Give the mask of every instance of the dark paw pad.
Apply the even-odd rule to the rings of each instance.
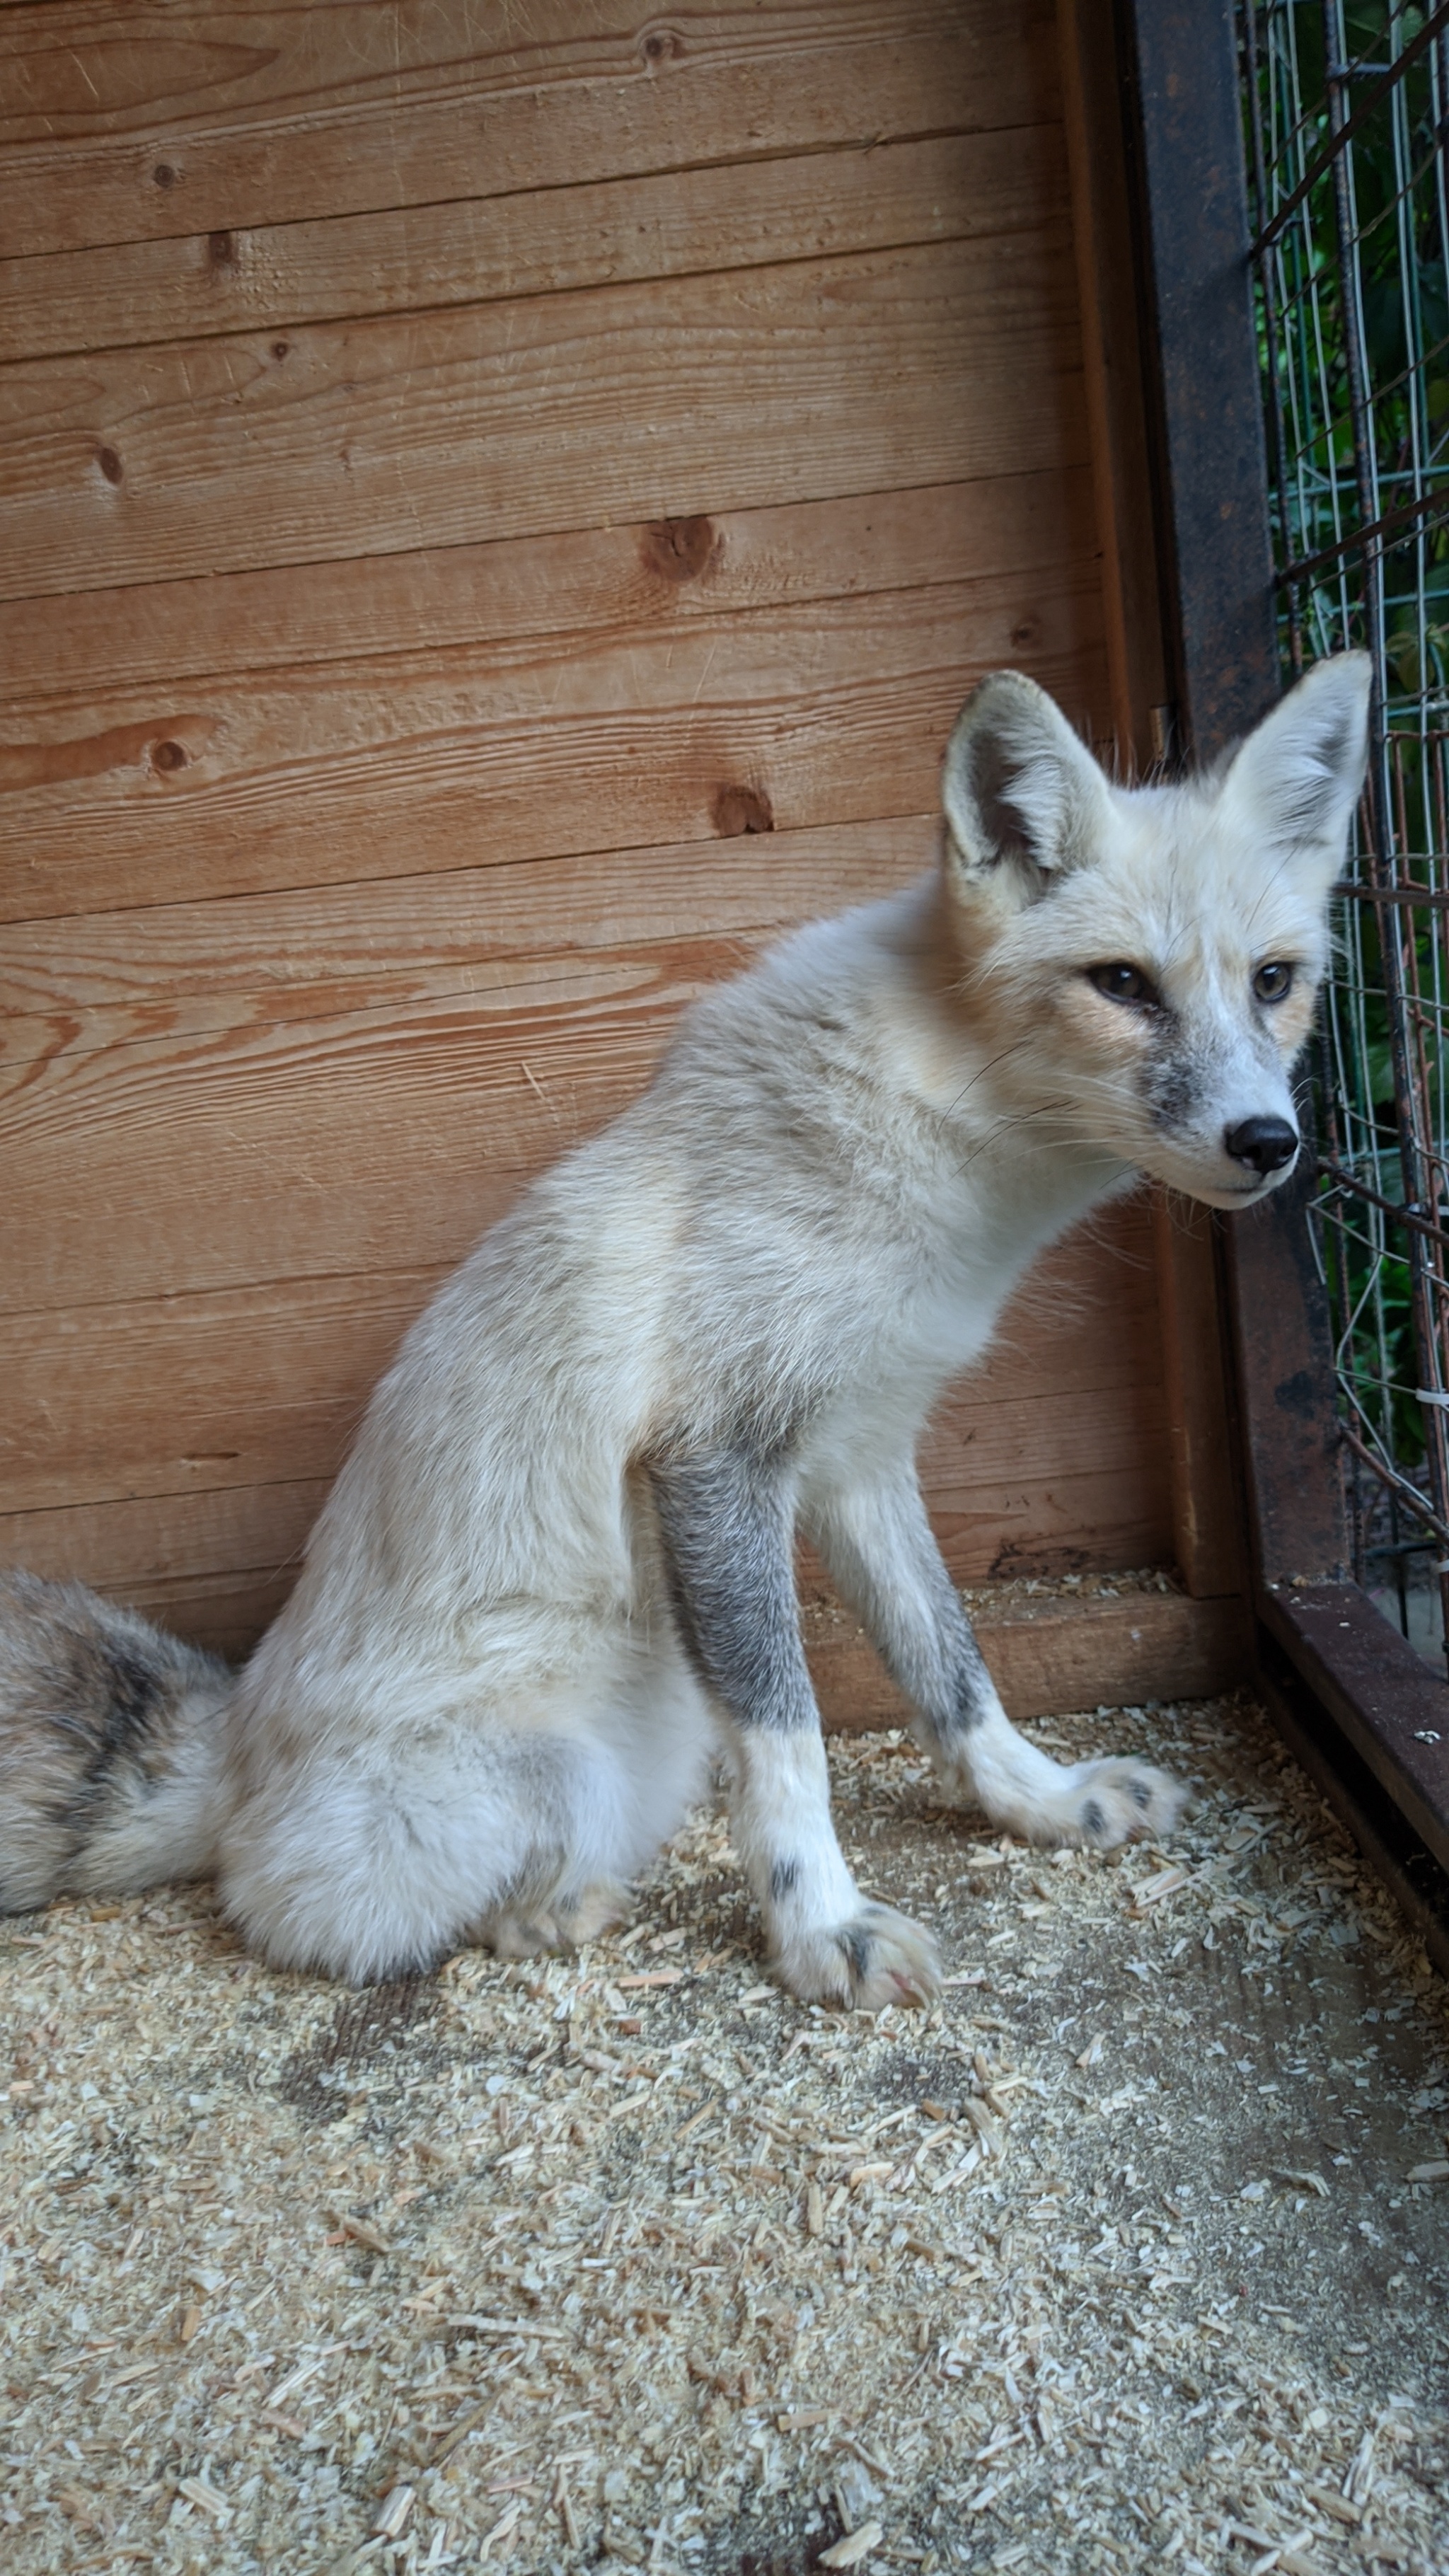
[[[1153,1791],[1150,1783],[1141,1779],[1134,1779],[1130,1784],[1130,1794],[1134,1803],[1138,1810],[1145,1813],[1151,1808],[1153,1801]]]
[[[1104,1811],[1096,1799],[1087,1799],[1081,1811],[1081,1823],[1083,1831],[1094,1839],[1100,1838],[1105,1830],[1106,1821]]]

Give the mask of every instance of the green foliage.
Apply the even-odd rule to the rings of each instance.
[[[1273,508],[1280,565],[1343,548],[1282,602],[1285,665],[1357,643],[1377,647],[1384,727],[1383,819],[1401,876],[1446,883],[1443,812],[1449,713],[1449,256],[1435,160],[1436,124],[1448,112],[1431,47],[1392,84],[1374,85],[1423,30],[1427,9],[1386,0],[1341,0],[1342,56],[1350,68],[1344,103],[1361,121],[1339,159],[1347,175],[1350,246],[1345,270],[1333,169],[1322,173],[1258,268],[1259,341],[1270,421],[1278,421]],[[1342,957],[1326,995],[1336,1095],[1329,1120],[1345,1161],[1386,1198],[1401,1197],[1400,1119],[1407,1116],[1420,1149],[1442,1152],[1449,1123],[1449,1061],[1438,1004],[1447,920],[1430,908],[1395,915],[1405,980],[1426,1005],[1410,1021],[1413,1079],[1403,1100],[1396,1096],[1384,965],[1373,914],[1362,903],[1346,903]],[[1391,1458],[1412,1479],[1425,1468],[1425,1423],[1413,1390],[1437,1379],[1433,1358],[1416,1350],[1409,1230],[1368,1206],[1327,1193],[1322,1243],[1345,1377]],[[1244,87],[1250,146],[1255,123],[1267,187],[1255,221],[1263,229],[1330,139],[1329,76],[1322,0],[1240,0],[1252,20],[1258,66],[1256,93]],[[1382,626],[1353,531],[1384,516],[1391,521],[1381,562]],[[1351,396],[1351,294],[1357,292],[1365,405],[1357,446]]]

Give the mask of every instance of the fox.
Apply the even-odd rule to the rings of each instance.
[[[1172,1830],[1185,1789],[1135,1757],[1056,1762],[1011,1725],[931,1531],[916,1475],[916,1444],[941,1388],[981,1358],[1010,1292],[1045,1245],[1144,1176],[1219,1211],[1249,1209],[1284,1180],[1303,1147],[1292,1079],[1330,952],[1328,912],[1366,770],[1370,661],[1351,652],[1319,662],[1219,764],[1173,782],[1118,783],[1029,677],[993,671],[970,694],[945,749],[937,864],[890,896],[801,929],[691,1005],[643,1096],[530,1185],[408,1330],[314,1528],[295,1590],[240,1672],[74,1584],[0,1577],[0,1907],[214,1876],[224,1918],[269,1963],[361,1983],[419,1973],[470,1942],[514,1958],[586,1941],[622,1917],[629,1884],[677,1828],[722,1755],[735,1851],[761,1915],[772,1973],[798,1999],[849,2010],[928,2002],[942,1975],[933,1935],[857,1885],[834,1832],[821,1721],[801,1643],[793,1551],[805,1531],[905,1697],[942,1795],[1031,1840],[1103,1849]]]

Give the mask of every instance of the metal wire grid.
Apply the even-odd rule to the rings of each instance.
[[[1291,672],[1345,645],[1368,647],[1374,661],[1373,750],[1355,850],[1337,907],[1338,948],[1323,1011],[1318,1070],[1320,1157],[1315,1236],[1334,1321],[1341,1424],[1348,1460],[1355,1573],[1394,1585],[1407,1633],[1409,1561],[1428,1558],[1449,1613],[1449,747],[1449,5],[1393,6],[1393,0],[1238,0],[1253,202],[1253,248],[1284,659]]]

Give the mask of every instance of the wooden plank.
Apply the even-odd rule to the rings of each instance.
[[[137,1511],[123,1534],[111,1513],[62,1521],[59,1514],[0,1523],[0,1544],[28,1546],[31,1568],[86,1580],[203,1645],[238,1658],[248,1651],[290,1592],[302,1543],[320,1497],[309,1488],[273,1488],[223,1501],[242,1508],[207,1518],[199,1545],[186,1545],[187,1528],[197,1534],[201,1516]],[[1081,1709],[1206,1696],[1237,1686],[1252,1668],[1246,1608],[1235,1600],[1196,1601],[1173,1595],[1134,1592],[1111,1599],[1051,1599],[1029,1604],[1010,1592],[994,1604],[976,1592],[972,1604],[974,1624],[991,1673],[1016,1721]],[[909,1714],[854,1620],[830,1600],[803,1604],[806,1649],[828,1732],[903,1725]],[[230,1569],[198,1562],[218,1540],[245,1561]],[[289,1549],[286,1563],[267,1556],[268,1547]],[[56,1523],[48,1546],[43,1535],[46,1519]]]
[[[739,963],[738,952],[697,940],[555,964],[489,1014],[471,1002],[334,1014],[302,1023],[242,1028],[178,1047],[162,1039],[18,1070],[3,1119],[8,1239],[0,1311],[13,1312],[240,1285],[250,1280],[417,1267],[457,1258],[532,1172],[636,1095],[650,1075],[685,1001]]]
[[[90,698],[123,675],[130,692],[215,675],[414,654],[489,640],[494,647],[576,631],[660,630],[698,615],[1004,575],[1044,574],[1097,558],[1090,475],[1081,467],[668,520],[334,562],[315,567],[303,582],[290,566],[33,600],[0,616],[0,691],[11,741],[21,743],[31,702]],[[57,704],[52,731],[58,737],[81,720]],[[1032,637],[1023,632],[1014,649],[1029,652]]]
[[[1226,1246],[1227,1301],[1236,1355],[1236,1395],[1255,1593],[1292,1585],[1332,1583],[1345,1576],[1350,1554],[1344,1483],[1344,1447],[1338,1428],[1333,1324],[1307,1212],[1318,1186],[1314,1165],[1306,1155],[1270,1198],[1233,1216]],[[1380,1620],[1385,1639],[1394,1632]]]
[[[326,1481],[204,1491],[183,1497],[167,1496],[0,1515],[0,1562],[19,1564],[50,1578],[87,1580],[109,1597],[132,1601],[163,1618],[195,1588],[233,1582],[239,1574],[270,1581],[297,1573],[305,1541],[328,1490]]]
[[[1190,1594],[1204,1596],[1248,1593],[1245,1499],[1233,1452],[1229,1426],[1226,1321],[1219,1292],[1215,1219],[1210,1211],[1165,1193],[1154,1196],[1154,1235],[1162,1330],[1173,1498],[1174,1556]]]
[[[0,14],[0,239],[25,254],[334,216],[719,162],[722,137],[743,158],[966,128],[1026,127],[1055,113],[1055,49],[1049,0],[1024,0],[1005,35],[997,0],[772,0],[769,8],[694,7],[685,26],[559,0],[518,15],[433,4],[218,11],[186,23],[158,0],[130,0],[123,11],[86,0],[53,0]]]
[[[1124,772],[1149,771],[1171,741],[1168,662],[1153,507],[1147,388],[1144,384],[1139,266],[1133,232],[1121,69],[1113,19],[1114,0],[1059,0],[1064,110],[1078,265],[1085,390],[1091,429],[1098,526],[1101,532],[1105,626],[1113,690],[1114,734]]]
[[[188,1587],[234,1581],[240,1575],[268,1580],[296,1564],[329,1481],[301,1479],[261,1486],[197,1486],[195,1491],[0,1513],[0,1558],[55,1577],[84,1579],[118,1598],[142,1598],[156,1615],[177,1619]],[[1007,1513],[1024,1503],[1040,1530],[1038,1558],[1051,1571],[1101,1558],[1101,1546],[1117,1542],[1123,1507],[1111,1501],[1113,1487],[1130,1489],[1138,1462],[1119,1458],[1100,1473],[1074,1479],[1056,1469],[1051,1422],[1041,1423],[1046,1443],[1023,1468],[1020,1443],[1031,1435],[1018,1407],[1001,1407],[999,1453],[1013,1462],[1010,1483],[993,1484],[1001,1458],[982,1458],[977,1518],[989,1522],[998,1499]],[[996,1551],[993,1541],[956,1546],[947,1532],[943,1544],[957,1580],[983,1581]],[[1110,1425],[1111,1405],[1082,1399],[1073,1407],[1084,1443]],[[1055,1499],[1069,1500],[1074,1482],[1080,1485],[1083,1511],[1051,1510]],[[1035,1486],[1045,1487],[1046,1522]]]
[[[750,164],[746,178],[735,163],[300,223],[260,226],[0,261],[0,360],[15,360],[458,305],[926,242],[999,236],[1034,227],[1066,200],[1061,130],[1049,127],[838,149]]]
[[[161,1291],[237,1284],[253,1278],[406,1268],[456,1258],[546,1159],[626,1103],[647,1081],[684,1002],[737,961],[699,941],[537,971],[492,1015],[468,1001],[235,1031],[178,1048],[160,1040],[20,1069],[2,1117],[8,1239],[0,1308],[11,1311],[75,1302],[82,1282],[89,1296],[125,1300]]]
[[[922,1472],[944,1556],[957,1581],[977,1583],[1028,1573],[1050,1578],[1066,1570],[1105,1571],[1172,1561],[1170,1495],[1162,1461],[1162,1425],[1159,1406],[1128,1401],[1133,1389],[1100,1400],[1074,1395],[1066,1414],[1044,1414],[1035,1422],[1024,1408],[982,1412],[989,1440],[978,1430],[981,1483],[973,1463],[945,1478],[936,1468],[938,1434],[931,1436]]]
[[[1367,1593],[1351,1581],[1306,1584],[1268,1580],[1260,1593],[1260,1612],[1267,1627],[1410,1825],[1441,1865],[1449,1868],[1449,1685],[1378,1611]]]
[[[993,1677],[1016,1721],[1086,1709],[1209,1696],[1238,1686],[1251,1672],[1251,1647],[1243,1606],[1232,1600],[1197,1601],[1174,1595],[1132,1594],[1110,1600],[1055,1599],[1027,1606],[1006,1588],[998,1602],[973,1592],[973,1620]],[[212,1651],[240,1660],[280,1609],[296,1578],[294,1565],[123,1578],[109,1592]],[[903,1725],[910,1716],[855,1622],[832,1601],[807,1601],[802,1608],[806,1647],[827,1733]]]
[[[374,1384],[405,1330],[445,1272],[441,1267],[350,1277],[290,1278],[205,1294],[174,1292],[126,1304],[90,1304],[0,1318],[0,1508],[27,1511],[332,1477]],[[925,1468],[946,1527],[962,1526],[976,1571],[991,1571],[990,1545],[1016,1571],[1017,1519],[1008,1506],[1014,1488],[1047,1480],[1080,1485],[1084,1473],[1129,1485],[1146,1467],[1160,1490],[1159,1395],[1139,1385],[1139,1325],[1151,1322],[1151,1279],[1139,1270],[1143,1212],[1119,1216],[1109,1240],[1080,1235],[1044,1264],[989,1360],[945,1402],[926,1448]],[[1071,1301],[1060,1325],[1044,1322],[1041,1300]],[[977,1524],[1001,1529],[1000,1543],[976,1537]],[[1065,1438],[1051,1416],[1073,1416]]]
[[[1065,118],[1079,270],[1085,386],[1092,441],[1097,523],[1101,532],[1105,642],[1113,706],[1113,733],[1123,774],[1147,770],[1171,747],[1173,727],[1155,513],[1142,500],[1152,487],[1148,394],[1144,379],[1138,245],[1134,242],[1120,62],[1111,0],[1059,0]],[[1155,1205],[1156,1260],[1162,1309],[1176,1560],[1190,1593],[1203,1597],[1246,1590],[1242,1495],[1231,1450],[1225,1333],[1218,1295],[1216,1220],[1183,1200],[1159,1195]]]
[[[936,814],[735,837],[724,867],[715,842],[522,862],[327,887],[11,924],[0,957],[0,1063],[20,1064],[160,1036],[193,1039],[231,1028],[482,995],[496,1003],[543,961],[694,939],[729,943],[742,966],[761,940],[817,914],[884,895],[933,862],[940,834]]]
[[[685,841],[921,812],[936,802],[940,750],[967,686],[987,667],[1020,661],[1076,715],[1100,697],[1099,589],[1089,567],[698,619],[651,634],[560,635],[555,641],[201,682],[134,694],[123,688],[50,712],[0,755],[8,833],[0,865],[0,918],[24,918],[441,870],[461,864]]]
[[[204,1330],[166,1331],[165,1315],[123,1308],[126,1332],[115,1331],[115,1309],[87,1309],[31,1330],[6,1322],[3,1346],[38,1352],[37,1382],[6,1401],[0,1470],[5,1548],[18,1561],[32,1562],[38,1544],[51,1571],[63,1544],[66,1570],[83,1573],[90,1548],[107,1581],[155,1572],[150,1532],[184,1525],[190,1512],[227,1492],[290,1492],[298,1482],[331,1482],[372,1386],[432,1281],[412,1275],[357,1283],[316,1283],[310,1299],[286,1282],[279,1291],[239,1291],[229,1302],[243,1323],[239,1348],[224,1339],[225,1300],[211,1300]],[[1051,1402],[995,1392],[988,1377],[969,1398],[953,1397],[932,1434],[924,1471],[947,1559],[962,1580],[989,1580],[1003,1565],[1050,1573],[1122,1563],[1122,1532],[1134,1533],[1133,1563],[1155,1562],[1171,1524],[1158,1509],[1157,1425],[1123,1386],[1100,1390],[1068,1384]],[[349,1326],[361,1317],[357,1351],[325,1348],[328,1308]],[[94,1514],[115,1508],[117,1531],[140,1532],[119,1561]],[[275,1329],[279,1315],[301,1311],[306,1325],[299,1350],[286,1352]],[[36,1421],[41,1387],[60,1396],[58,1418],[48,1427]],[[954,1460],[949,1491],[937,1464],[956,1445],[962,1425],[970,1446]],[[218,1364],[209,1383],[200,1379],[199,1360],[208,1343]],[[129,1355],[144,1373],[140,1386],[126,1383],[119,1366]],[[253,1562],[223,1554],[206,1562],[225,1568]],[[162,1515],[132,1513],[144,1501]],[[1013,1535],[1029,1530],[1029,1552]]]
[[[976,1630],[988,1666],[1011,1716],[1019,1722],[1082,1710],[1212,1695],[1236,1686],[1251,1670],[1251,1647],[1245,1606],[1235,1601],[1199,1601],[1155,1593],[1129,1593],[1114,1599],[1058,1599],[1027,1605],[1008,1595],[999,1604],[973,1602]],[[909,1713],[880,1666],[866,1637],[837,1606],[807,1604],[804,1622],[807,1652],[827,1731],[857,1731],[905,1724]]]
[[[170,1295],[122,1305],[73,1308],[0,1320],[0,1508],[38,1514],[95,1504],[332,1480],[372,1390],[407,1327],[447,1272],[440,1268],[357,1277],[284,1280],[206,1295]]]
[[[1075,293],[1061,228],[1052,219],[1039,232],[670,281],[27,363],[0,373],[0,592],[12,599],[277,563],[294,563],[721,510],[1085,463],[1087,451],[1075,346]]]

